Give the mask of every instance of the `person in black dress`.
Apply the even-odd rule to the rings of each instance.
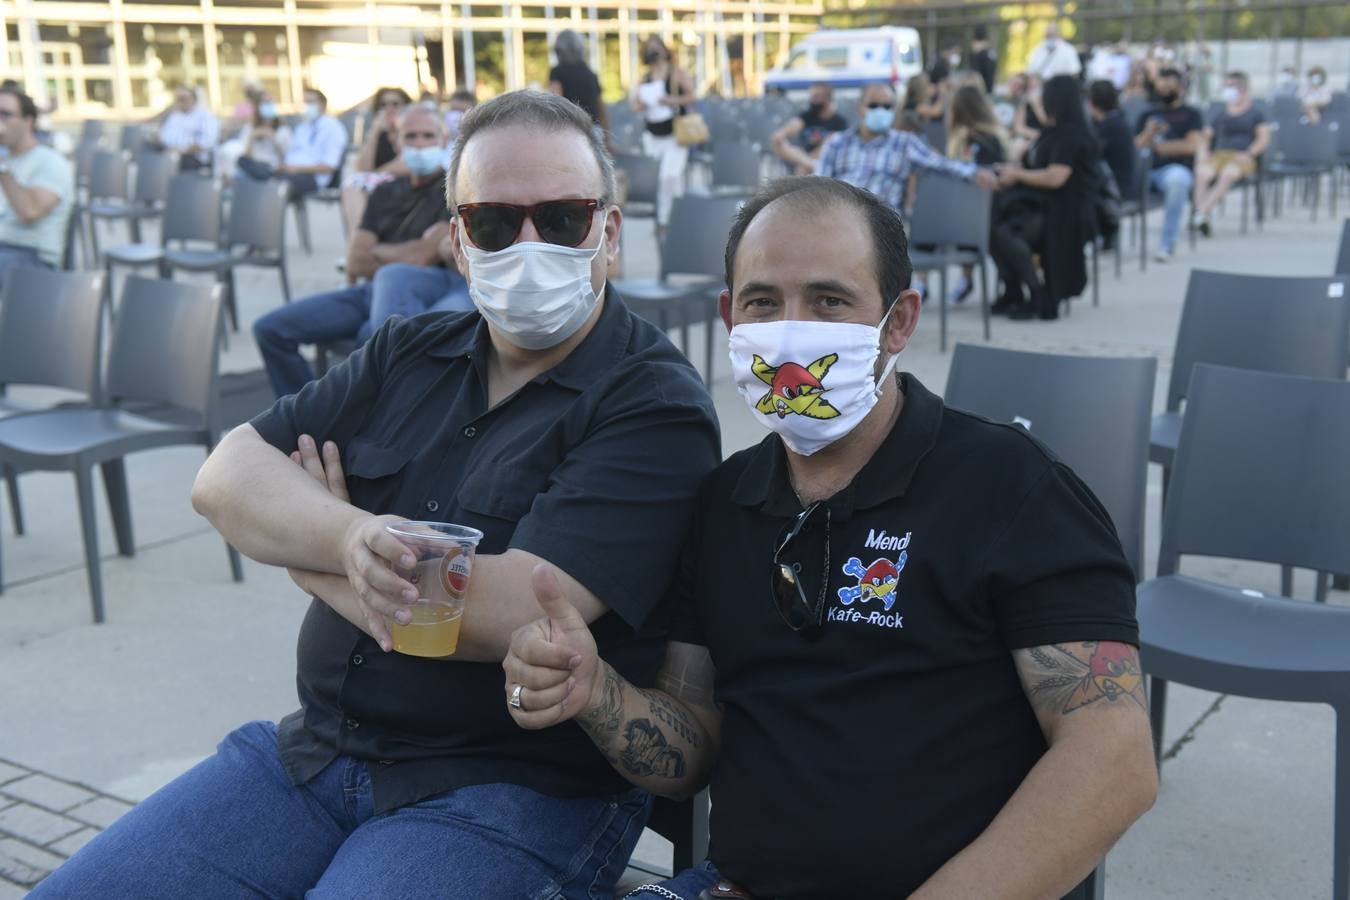
[[[991,250],[1007,288],[1000,307],[1014,318],[1057,319],[1059,302],[1081,294],[1087,279],[1083,247],[1093,234],[1091,198],[1096,187],[1094,168],[1099,155],[1097,141],[1085,118],[1081,89],[1075,77],[1065,75],[1049,79],[1043,88],[1044,129],[1027,153],[1022,167],[1011,165],[1000,168],[1001,199],[991,239]],[[1040,253],[1044,282],[1034,268],[1032,253]],[[1023,302],[1022,288],[1029,290],[1029,302]]]
[[[602,90],[597,76],[586,63],[584,41],[576,31],[568,29],[558,33],[554,46],[557,63],[549,73],[549,91],[571,101],[587,112],[604,135],[608,135],[609,129],[608,111],[602,99]]]

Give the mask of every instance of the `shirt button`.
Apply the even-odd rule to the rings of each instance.
[[[476,428],[471,425],[464,428],[462,433],[465,438],[471,439],[475,437],[477,433]]]
[[[426,502],[425,508],[428,512],[435,513],[439,509],[439,505],[437,501],[433,499]]]
[[[356,720],[351,718],[347,718],[345,724],[347,729],[353,731],[359,728],[360,723]]]
[[[351,662],[353,665],[358,666],[362,665],[364,662],[364,658],[361,654],[357,654],[352,657]]]

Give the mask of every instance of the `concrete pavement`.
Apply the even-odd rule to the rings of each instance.
[[[244,584],[231,583],[222,541],[189,507],[188,490],[203,453],[181,447],[138,454],[127,461],[138,550],[131,560],[116,556],[106,510],[99,501],[108,623],[91,624],[72,478],[35,472],[21,479],[29,534],[13,536],[6,501],[0,525],[6,580],[0,607],[0,766],[0,900],[13,896],[107,819],[89,822],[70,811],[99,800],[105,813],[142,798],[208,754],[227,731],[248,719],[280,717],[295,707],[294,645],[305,600],[282,572],[246,561]],[[1329,898],[1333,716],[1328,708],[1220,697],[1178,686],[1172,691],[1167,727],[1169,758],[1158,804],[1108,858],[1108,896],[1125,900],[1168,898]],[[1071,317],[1053,323],[994,321],[994,344],[1015,348],[1106,355],[1156,355],[1160,361],[1156,406],[1162,407],[1187,273],[1191,267],[1269,274],[1321,274],[1332,266],[1340,224],[1293,209],[1261,232],[1238,237],[1236,202],[1212,239],[1141,275],[1127,255],[1124,279],[1116,280],[1104,258],[1100,308],[1079,301]],[[293,294],[300,296],[338,284],[332,261],[342,253],[338,220],[331,206],[310,206],[316,251],[305,258],[290,228]],[[714,391],[728,454],[761,438],[729,378],[724,335],[718,329]],[[949,355],[937,352],[936,308],[930,301],[915,340],[899,363],[936,391],[944,388]],[[1277,593],[1275,567],[1204,560],[1186,563],[1185,571]],[[248,323],[281,301],[274,272],[244,270],[239,277],[241,316]],[[649,223],[630,222],[628,274],[654,274]],[[980,341],[978,305],[971,301],[951,311],[952,340]],[[245,372],[260,365],[247,331],[232,338],[222,369]],[[1159,489],[1156,469],[1150,482],[1149,567],[1156,557]],[[15,388],[13,396],[34,401],[60,398],[59,392]],[[645,841],[637,857],[660,866],[660,841]],[[1298,592],[1311,595],[1311,575],[1300,573]],[[1346,593],[1333,592],[1331,603],[1348,604]],[[701,359],[701,337],[695,329],[695,359]]]

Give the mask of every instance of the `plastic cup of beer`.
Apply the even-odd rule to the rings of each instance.
[[[476,549],[483,536],[481,531],[465,526],[436,522],[403,521],[387,526],[387,531],[401,541],[417,560],[410,570],[396,568],[398,574],[413,584],[419,590],[420,602],[409,606],[413,618],[406,626],[387,618],[394,649],[398,652],[419,657],[445,657],[456,652],[466,597]]]

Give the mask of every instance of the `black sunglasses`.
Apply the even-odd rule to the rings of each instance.
[[[866,108],[870,110],[875,109],[885,109],[889,110],[894,108],[894,104],[892,103],[874,102],[867,104]]]
[[[830,569],[830,509],[822,502],[815,502],[805,509],[788,525],[778,539],[772,561],[772,593],[776,609],[787,625],[794,631],[809,637],[816,636],[820,632]],[[823,507],[823,549],[814,546],[815,530],[807,527]],[[803,576],[815,565],[820,559],[820,569],[815,575],[819,583],[818,590],[811,591]]]
[[[470,203],[457,206],[457,212],[470,239],[481,249],[492,252],[503,250],[516,241],[527,218],[531,220],[543,241],[552,244],[575,248],[585,240],[590,231],[594,212],[603,207],[605,201],[590,199],[559,199],[526,206],[506,203]]]

